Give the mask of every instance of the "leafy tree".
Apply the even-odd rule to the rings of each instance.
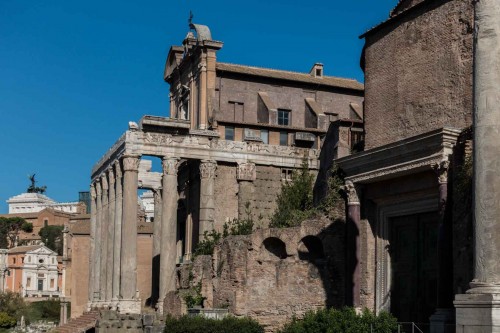
[[[39,235],[47,247],[61,255],[63,254],[63,237],[62,232],[64,228],[63,226],[48,225],[44,227],[39,231]]]
[[[292,175],[292,181],[282,184],[281,192],[278,196],[277,201],[277,207],[271,218],[270,227],[274,227],[281,228],[297,226],[304,220],[315,215],[317,212],[313,206],[313,182],[314,176],[309,172],[308,163],[304,158],[300,171],[294,171]]]
[[[19,217],[10,217],[8,218],[4,217],[0,217],[0,248],[4,248],[13,247],[16,242],[20,231],[32,232],[33,228],[33,224],[28,222],[24,219]]]

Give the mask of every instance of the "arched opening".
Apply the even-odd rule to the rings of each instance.
[[[299,260],[303,260],[314,261],[319,259],[323,259],[325,257],[324,254],[323,244],[319,238],[315,236],[307,236],[303,238],[299,244],[298,249]]]
[[[285,259],[287,256],[286,248],[286,244],[281,240],[279,238],[273,237],[269,237],[263,241],[263,245],[268,252],[274,257],[281,259]]]

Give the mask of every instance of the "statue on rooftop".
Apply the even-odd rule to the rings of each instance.
[[[37,174],[31,174],[33,175],[28,175],[29,180],[30,178],[31,185],[28,187],[27,192],[28,193],[37,193],[44,194],[46,191],[47,186],[37,187],[36,184],[35,175]]]

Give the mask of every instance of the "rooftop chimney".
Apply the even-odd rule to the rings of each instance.
[[[310,75],[314,77],[321,78],[323,77],[323,64],[319,63],[315,63],[311,69],[310,74]]]

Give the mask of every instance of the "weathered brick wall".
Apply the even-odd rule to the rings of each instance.
[[[222,226],[228,219],[231,220],[238,217],[238,183],[236,177],[236,164],[223,164],[219,163],[217,166],[214,190],[215,212],[215,228],[218,230],[222,230]]]
[[[366,150],[445,126],[461,128],[469,126],[472,121],[472,56],[473,2],[468,0],[441,0],[432,1],[400,19],[396,19],[391,23],[366,37],[365,62],[365,114]]]
[[[281,168],[268,166],[257,166],[257,174],[255,182],[254,180],[255,196],[252,205],[252,211],[258,215],[262,215],[263,219],[261,221],[261,227],[267,227],[270,221],[270,217],[276,208],[276,201],[277,197],[281,192],[282,181],[281,180]]]

